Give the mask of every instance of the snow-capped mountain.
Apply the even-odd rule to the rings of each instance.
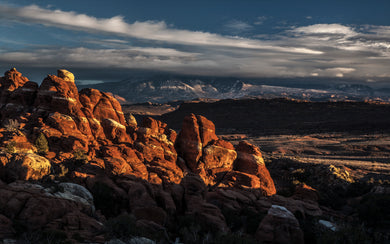
[[[273,81],[246,80],[231,78],[203,78],[181,77],[163,77],[157,76],[145,79],[128,79],[118,82],[114,82],[90,85],[84,85],[90,87],[95,88],[115,94],[125,98],[128,103],[141,103],[145,102],[162,103],[177,100],[191,100],[199,98],[226,99],[259,96],[267,98],[280,97],[286,97],[313,100],[340,100],[351,99],[355,100],[372,99],[377,99],[376,95],[387,99],[388,93],[383,93],[384,90],[377,90],[365,84],[343,83],[326,83],[312,85],[304,82],[289,82],[285,80]]]

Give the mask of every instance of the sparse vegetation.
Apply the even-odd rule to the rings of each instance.
[[[255,233],[259,223],[264,216],[249,210],[244,210],[240,212],[227,209],[224,209],[223,211],[227,224],[231,229],[233,233],[222,232],[216,229],[215,226],[210,226],[209,224],[202,221],[195,215],[187,215],[179,217],[177,223],[180,240],[183,243],[193,244],[198,243],[213,244],[217,243],[238,244],[245,244],[260,243],[250,236]]]
[[[42,155],[46,155],[49,149],[48,142],[44,134],[42,133],[41,132],[35,141],[35,146],[37,149],[38,154]]]
[[[37,230],[33,231],[29,229],[27,224],[25,222],[17,220],[13,220],[13,227],[16,232],[16,235],[18,239],[17,243],[30,244],[40,243],[41,244],[65,244],[72,243],[68,238],[66,233],[60,230],[53,229]]]
[[[368,235],[367,234],[363,227],[359,225],[353,226],[355,225],[348,225],[346,226],[342,226],[339,230],[335,231],[328,230],[324,231],[321,232],[323,233],[318,233],[316,242],[319,244],[326,244],[330,243],[339,244],[352,244],[356,243],[367,244],[375,243],[373,239]]]
[[[73,153],[73,159],[78,162],[84,164],[88,162],[88,157],[85,151],[81,149],[76,149]]]
[[[59,176],[57,177],[65,177],[66,175],[69,171],[69,170],[65,165],[61,164],[57,167],[57,172],[55,173]]]
[[[12,142],[7,143],[5,148],[6,152],[11,154],[14,153],[15,153],[16,149],[16,142],[14,141],[10,141]]]
[[[6,130],[6,131],[10,132],[14,132],[18,131],[18,130],[20,127],[20,123],[16,120],[9,119],[5,124],[4,127]]]

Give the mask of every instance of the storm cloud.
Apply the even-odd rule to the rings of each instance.
[[[54,10],[42,8],[35,5],[20,7],[0,4],[0,19],[22,25],[38,25],[76,31],[80,33],[93,33],[95,38],[86,38],[75,47],[54,47],[42,45],[38,47],[21,48],[17,50],[0,49],[0,65],[20,65],[30,67],[67,67],[108,69],[112,68],[157,70],[188,74],[211,75],[219,76],[268,77],[347,77],[363,79],[375,79],[375,77],[390,77],[390,27],[370,25],[350,26],[337,23],[327,23],[303,26],[293,26],[274,34],[264,34],[256,36],[229,36],[201,31],[178,29],[161,21],[136,21],[128,24],[122,16],[116,16],[109,18],[99,18],[70,11]],[[231,34],[239,34],[239,29],[249,30],[255,27],[241,21],[235,20],[229,23],[231,29],[236,29]]]

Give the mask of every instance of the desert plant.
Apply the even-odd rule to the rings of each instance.
[[[81,149],[76,149],[73,153],[73,159],[81,163],[86,163],[88,160],[88,158],[85,151]]]
[[[58,168],[56,173],[58,174],[58,177],[65,177],[66,175],[69,171],[69,170],[65,165],[61,164],[60,164]]]
[[[15,153],[16,149],[16,142],[14,141],[12,141],[6,144],[6,152],[11,154],[14,153]]]
[[[20,123],[16,120],[9,119],[5,124],[4,127],[6,130],[6,131],[11,132],[15,132],[19,129],[20,125]]]
[[[42,133],[41,132],[35,141],[35,146],[37,149],[38,154],[42,155],[46,155],[49,149],[48,142],[44,134]]]
[[[12,227],[14,228],[16,237],[18,239],[16,243],[31,244],[29,243],[60,244],[64,244],[71,243],[67,238],[67,237],[66,233],[60,230],[51,229],[31,231],[28,227],[28,225],[23,221],[17,220],[13,220]]]
[[[60,230],[51,229],[47,229],[47,230],[32,231],[28,231],[24,233],[21,235],[21,239],[17,243],[33,243],[52,244],[68,244],[72,243],[71,241],[67,239],[67,237],[66,233]]]

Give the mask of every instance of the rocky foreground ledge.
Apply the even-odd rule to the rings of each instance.
[[[40,85],[29,80],[13,68],[0,78],[0,117],[1,121],[0,140],[0,240],[21,240],[37,243],[51,239],[52,243],[107,242],[116,238],[131,243],[131,238],[142,236],[161,243],[245,243],[267,242],[280,243],[303,243],[303,234],[296,216],[311,217],[321,216],[322,212],[317,203],[316,190],[304,185],[297,190],[295,195],[288,198],[277,195],[274,183],[266,167],[260,149],[242,140],[236,147],[216,136],[214,124],[203,116],[191,114],[184,119],[181,131],[177,134],[165,124],[152,118],[146,118],[140,124],[131,116],[125,117],[118,101],[106,93],[93,89],[77,90],[73,74],[65,70],[59,70],[57,75],[48,75]],[[140,239],[144,244],[151,240]]]

